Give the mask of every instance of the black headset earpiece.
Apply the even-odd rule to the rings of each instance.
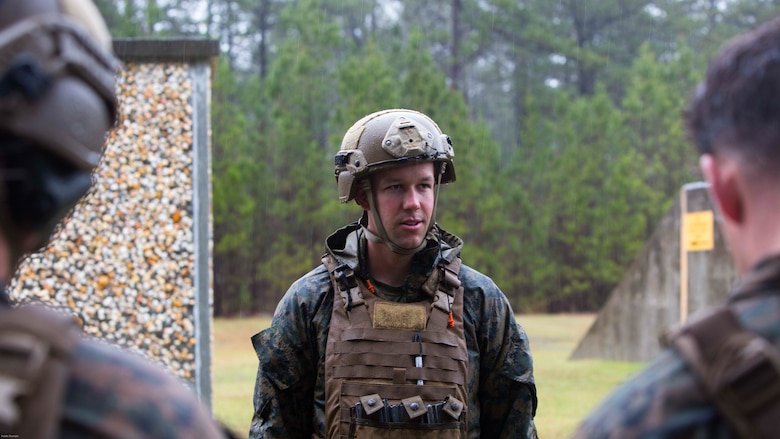
[[[70,164],[47,150],[17,139],[2,139],[2,167],[0,173],[4,186],[5,197],[10,216],[17,230],[21,230],[50,233],[54,225],[66,216],[73,207],[88,191],[92,182],[91,173]]]

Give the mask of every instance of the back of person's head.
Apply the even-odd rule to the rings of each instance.
[[[756,173],[766,176],[777,174],[780,169],[780,16],[751,32],[744,34],[730,41],[710,64],[704,82],[695,90],[686,112],[686,123],[693,141],[702,154],[731,154],[750,166]]]
[[[105,23],[91,0],[0,0],[0,213],[0,226],[7,237],[12,238],[20,232],[33,232],[47,238],[53,227],[88,190],[91,184],[91,173],[100,161],[107,133],[114,124],[117,116],[117,103],[115,93],[115,75],[118,65],[111,53],[111,40]]]

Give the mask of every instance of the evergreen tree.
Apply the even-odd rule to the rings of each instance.
[[[226,314],[251,312],[256,310],[255,297],[252,292],[257,283],[255,264],[262,252],[256,252],[256,239],[268,238],[257,233],[262,227],[259,212],[268,202],[270,195],[265,189],[268,172],[260,146],[262,138],[252,127],[253,115],[257,110],[248,96],[258,96],[257,87],[253,93],[251,84],[241,84],[224,59],[218,66],[213,85],[212,118],[213,151],[212,158],[213,177],[212,192],[212,205],[214,220],[214,257],[215,289],[234,293],[215,295],[215,313]]]
[[[338,40],[338,29],[321,11],[319,0],[304,0],[301,5],[291,4],[283,11],[279,30],[287,35],[265,82],[269,105],[269,125],[264,135],[268,147],[265,158],[271,178],[266,189],[272,197],[262,216],[266,239],[262,241],[268,256],[258,263],[256,270],[263,279],[270,298],[278,299],[293,280],[309,270],[322,253],[322,244],[329,230],[317,216],[325,200],[324,188],[332,186],[332,157],[334,152],[330,149],[328,123],[334,98],[335,83],[332,79],[335,66],[328,49],[334,46]]]

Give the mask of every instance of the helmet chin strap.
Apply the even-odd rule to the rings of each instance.
[[[370,183],[368,183],[365,188],[372,218],[379,234],[372,233],[368,228],[366,224],[361,224],[364,232],[368,240],[376,243],[385,244],[393,253],[404,255],[411,255],[421,250],[427,244],[424,238],[418,246],[410,248],[400,246],[395,243],[389,238],[377,211],[373,192],[370,187]]]
[[[7,194],[4,185],[0,189],[0,233],[3,233],[8,250],[9,276],[15,271],[17,264],[23,253],[21,238],[21,234],[10,215]],[[6,278],[0,281],[0,288],[2,288],[4,293]]]
[[[435,217],[438,200],[441,179],[447,163],[443,163],[437,178],[436,190],[434,197],[434,205],[426,234],[418,246],[410,248],[399,246],[390,239],[384,227],[376,206],[374,193],[371,186],[370,180],[366,177],[363,181],[363,189],[366,193],[372,218],[377,230],[378,234],[371,232],[367,226],[367,221],[361,221],[362,228],[368,240],[375,243],[384,244],[394,253],[402,255],[409,255],[417,253],[425,247],[428,235],[431,231],[435,223]]]
[[[8,307],[12,306],[12,304],[10,298],[7,291],[7,285],[4,283],[0,283],[0,308],[4,307]]]

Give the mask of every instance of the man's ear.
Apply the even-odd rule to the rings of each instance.
[[[354,198],[356,203],[362,207],[366,211],[370,210],[368,201],[367,196],[366,190],[360,184],[356,190],[355,196]]]
[[[717,158],[710,154],[705,154],[700,157],[699,164],[702,173],[710,186],[710,191],[721,214],[727,220],[732,223],[741,224],[744,219],[744,197],[743,190],[745,189],[741,183],[737,160],[732,158],[722,156]]]

